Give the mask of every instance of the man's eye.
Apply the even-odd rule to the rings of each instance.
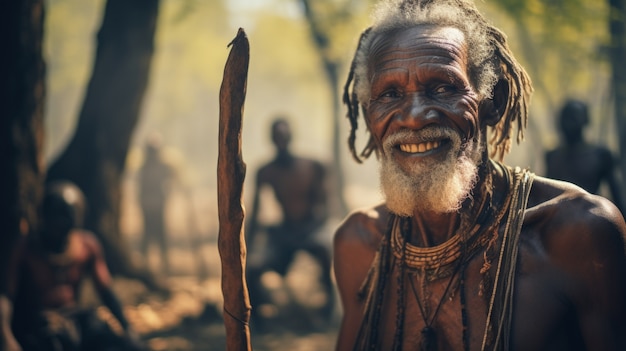
[[[401,95],[398,91],[394,90],[386,90],[388,91],[384,91],[382,94],[378,95],[377,100],[386,99],[395,99],[401,97]]]
[[[452,85],[439,85],[435,87],[433,91],[436,94],[443,94],[450,93],[456,91],[456,88]]]

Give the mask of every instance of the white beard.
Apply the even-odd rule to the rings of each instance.
[[[482,146],[477,142],[470,140],[465,145],[461,145],[461,139],[458,133],[451,129],[436,127],[418,132],[419,136],[423,138],[445,137],[451,139],[452,147],[443,161],[431,161],[417,162],[411,165],[409,170],[405,171],[396,163],[391,155],[395,151],[394,146],[399,141],[414,137],[414,133],[407,131],[403,131],[388,137],[385,141],[381,155],[380,174],[381,189],[389,210],[400,216],[411,216],[416,212],[450,213],[460,209],[464,200],[471,196],[471,192],[478,178],[478,167],[481,163],[482,153]]]

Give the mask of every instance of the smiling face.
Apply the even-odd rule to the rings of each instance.
[[[381,158],[381,183],[389,209],[401,215],[410,215],[415,211],[451,212],[458,209],[475,184],[477,171],[482,156],[481,129],[479,121],[479,95],[471,85],[467,70],[467,47],[463,33],[456,28],[431,25],[421,25],[414,27],[382,33],[373,39],[368,66],[370,85],[370,99],[364,106],[369,129],[379,149]]]

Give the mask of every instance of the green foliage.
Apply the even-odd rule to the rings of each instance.
[[[355,44],[355,36],[367,26],[367,15],[370,8],[367,1],[341,0],[319,0],[313,1],[309,0],[310,8],[312,15],[312,19],[320,32],[323,34],[323,54],[327,57],[336,62],[343,62],[349,55],[346,50]],[[293,0],[300,2],[304,0]]]
[[[585,94],[590,86],[590,82],[598,73],[587,68],[594,65],[604,65],[606,58],[603,53],[608,41],[607,24],[607,11],[606,4],[602,1],[566,0],[505,0],[503,1],[493,1],[489,4],[503,11],[517,24],[518,35],[527,35],[530,40],[531,47],[524,47],[517,51],[518,56],[523,56],[525,61],[529,63],[537,61],[542,63],[531,68],[534,79],[543,79],[546,84],[560,90],[566,88],[565,94]],[[563,86],[564,78],[570,83]]]

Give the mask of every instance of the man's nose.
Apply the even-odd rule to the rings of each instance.
[[[439,114],[433,106],[432,101],[422,93],[411,93],[407,98],[405,107],[402,114],[399,119],[404,126],[411,129],[420,129],[430,124],[439,122]]]

